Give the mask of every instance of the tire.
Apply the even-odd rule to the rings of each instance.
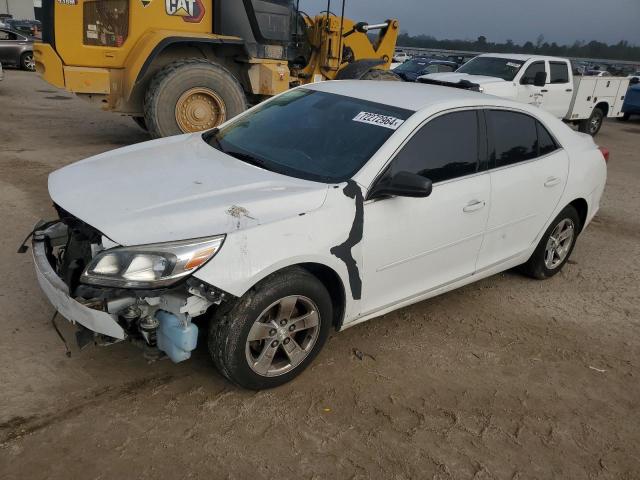
[[[145,117],[133,116],[132,119],[142,130],[147,131],[148,131],[146,124]]]
[[[392,81],[403,82],[402,78],[393,72],[389,70],[385,70],[371,69],[361,77],[360,80],[386,81]]]
[[[21,55],[20,60],[20,65],[21,69],[29,71],[35,71],[35,63],[34,59],[33,52],[26,52]]]
[[[581,229],[581,223],[580,218],[576,210],[573,206],[569,205],[557,216],[545,232],[531,257],[521,268],[524,273],[536,279],[540,280],[549,278],[557,274],[564,266],[570,257]],[[562,246],[562,257],[559,255],[552,255],[552,261],[550,266],[547,260],[549,254],[548,247],[551,247],[551,238],[553,234],[557,234],[563,232],[563,230],[556,231],[562,224],[566,225],[570,221],[572,233],[570,242]]]
[[[597,135],[601,128],[605,117],[604,112],[599,108],[594,108],[591,115],[589,119],[581,121],[579,124],[578,130],[583,133],[586,133],[592,136]]]
[[[217,369],[230,381],[244,388],[258,390],[277,387],[295,378],[312,362],[326,341],[332,325],[333,311],[331,297],[322,283],[304,269],[295,267],[275,274],[262,281],[227,309],[217,312],[210,324],[208,342],[210,354]],[[316,312],[317,325],[295,333],[289,333],[292,323],[301,326],[300,318],[306,314],[312,319],[312,311]],[[294,313],[286,323],[282,324],[277,319],[283,310],[291,310],[292,303]],[[286,347],[296,353],[295,360],[284,352]],[[274,355],[270,361],[260,362],[260,358],[270,358],[265,353]],[[260,336],[261,340],[249,341],[250,333],[254,339]],[[271,324],[270,319],[275,319],[277,326]],[[289,309],[280,306],[289,304]],[[266,324],[270,326],[266,327],[255,327]],[[314,320],[308,320],[310,326]]]
[[[625,122],[629,121],[631,114],[629,112],[625,112],[622,117],[618,117],[619,122],[620,121],[624,121]]]
[[[235,77],[223,67],[207,60],[194,58],[174,62],[164,67],[154,75],[147,90],[144,101],[144,117],[149,132],[153,138],[158,138],[173,135],[204,130],[214,127],[246,110],[247,102],[243,89]],[[178,115],[178,109],[182,104],[185,108]],[[204,112],[204,119],[197,117]],[[197,102],[189,101],[197,98]],[[198,110],[198,105],[203,107]]]

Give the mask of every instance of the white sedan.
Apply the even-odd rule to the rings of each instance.
[[[231,381],[251,389],[270,388],[289,381],[305,369],[319,352],[332,329],[340,330],[514,267],[538,279],[550,278],[565,266],[577,239],[598,210],[605,183],[607,152],[598,148],[589,136],[576,133],[542,109],[477,93],[429,85],[392,82],[333,81],[294,89],[251,109],[213,131],[161,139],[102,154],[55,171],[49,178],[49,191],[61,218],[36,227],[32,246],[40,285],[57,310],[80,327],[81,335],[104,343],[135,338],[150,351],[168,355],[175,362],[186,360],[197,345],[199,327],[208,329],[208,348],[217,367]]]

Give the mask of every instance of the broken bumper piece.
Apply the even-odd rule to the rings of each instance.
[[[50,302],[59,313],[73,323],[77,323],[94,332],[121,340],[126,339],[126,334],[122,327],[118,324],[116,316],[108,313],[90,308],[82,304],[70,297],[68,287],[58,276],[50,264],[46,251],[46,243],[47,239],[46,232],[38,232],[34,237],[32,244],[33,257],[37,278],[41,288]]]

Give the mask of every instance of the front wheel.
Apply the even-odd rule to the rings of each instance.
[[[521,268],[524,273],[536,279],[546,279],[552,277],[560,271],[568,260],[573,250],[580,228],[580,218],[575,208],[570,205],[565,208],[555,219],[548,228],[542,237],[536,249],[528,261]]]
[[[589,119],[580,122],[578,130],[583,133],[586,133],[594,137],[600,130],[602,126],[605,116],[603,111],[599,108],[594,108],[591,115]]]
[[[284,384],[299,375],[317,355],[327,339],[332,322],[332,303],[328,291],[320,281],[302,268],[292,268],[267,278],[238,300],[229,311],[222,311],[212,319],[209,334],[209,351],[218,370],[231,381],[245,388],[256,390],[271,388]]]

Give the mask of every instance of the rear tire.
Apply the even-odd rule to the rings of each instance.
[[[20,67],[24,70],[31,71],[35,71],[35,62],[33,52],[26,52],[21,55],[20,60]]]
[[[243,89],[235,77],[223,67],[207,60],[194,58],[171,63],[158,71],[152,79],[146,93],[144,103],[144,117],[148,130],[152,137],[157,138],[184,133],[201,131],[215,127],[246,110],[247,102]]]
[[[591,115],[589,119],[585,120],[582,120],[579,124],[578,130],[583,133],[586,133],[592,136],[597,135],[601,128],[605,117],[604,112],[599,108],[594,108]]]
[[[531,257],[520,269],[525,274],[539,280],[550,278],[559,272],[564,266],[569,259],[574,247],[581,228],[580,218],[577,211],[573,206],[569,205],[556,217],[545,232]]]
[[[295,267],[275,274],[262,281],[226,310],[219,310],[211,321],[208,340],[209,351],[216,367],[227,379],[244,388],[258,390],[276,387],[290,381],[302,372],[315,358],[328,338],[332,323],[333,311],[331,298],[327,290],[319,280],[302,268]]]
[[[625,122],[629,120],[631,115],[629,112],[625,112],[622,117],[618,117],[618,120],[621,121],[625,121]]]
[[[389,70],[385,70],[371,69],[361,77],[360,80],[386,81],[394,81],[403,82],[402,78],[393,72]]]

